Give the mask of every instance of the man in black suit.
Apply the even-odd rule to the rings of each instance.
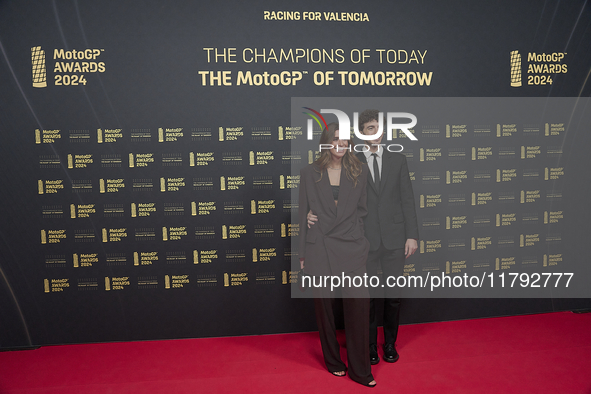
[[[405,259],[409,257],[417,250],[418,229],[413,191],[405,155],[391,152],[379,146],[386,131],[382,133],[378,139],[366,141],[366,151],[357,154],[361,161],[367,163],[371,174],[368,178],[367,195],[368,214],[365,219],[365,235],[370,242],[370,250],[367,262],[367,276],[377,275],[380,265],[383,273],[380,283],[384,284],[388,276],[402,276]],[[399,357],[395,345],[398,331],[400,307],[400,293],[398,288],[370,288],[370,359],[372,364],[377,364],[379,360],[377,349],[377,319],[375,311],[376,299],[383,295],[384,301],[383,327],[384,333],[383,359],[388,362],[396,362]],[[379,110],[366,110],[359,115],[359,130],[366,135],[371,135],[377,132],[379,124]]]
[[[368,164],[370,174],[367,179],[367,201],[368,215],[364,218],[365,236],[370,242],[370,249],[367,261],[367,276],[377,276],[381,265],[382,276],[380,283],[385,285],[386,278],[390,276],[398,277],[403,274],[405,260],[417,251],[418,230],[413,189],[410,179],[406,158],[403,154],[390,152],[380,145],[383,134],[378,138],[366,141],[365,151],[357,154],[361,161]],[[384,334],[383,359],[388,362],[396,362],[399,358],[395,345],[398,331],[400,308],[400,295],[399,288],[370,288],[370,362],[375,365],[379,362],[377,343],[377,321],[375,304],[377,299],[384,298],[383,328]],[[359,116],[359,130],[366,135],[376,134],[379,124],[379,110],[365,110]],[[317,218],[311,211],[308,215],[308,224],[313,225]]]

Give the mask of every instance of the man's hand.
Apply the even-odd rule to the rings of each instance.
[[[407,258],[414,254],[418,247],[417,240],[413,239],[407,239],[405,246],[405,254],[406,258]]]
[[[316,215],[315,216],[311,210],[310,210],[307,215],[307,220],[308,228],[312,228],[310,227],[315,224],[316,221],[318,221],[318,219]]]
[[[304,268],[304,263],[305,259],[304,258],[300,258],[300,266],[303,271]]]

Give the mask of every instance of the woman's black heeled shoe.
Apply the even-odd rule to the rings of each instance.
[[[362,383],[355,380],[354,381],[364,386],[371,388],[373,388],[377,386],[377,382],[374,380],[372,380],[376,383],[372,385],[368,384],[371,382],[366,383]]]

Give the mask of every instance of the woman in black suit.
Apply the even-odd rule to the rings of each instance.
[[[369,316],[369,296],[367,286],[356,286],[366,272],[366,261],[370,244],[364,236],[363,217],[367,215],[366,188],[368,169],[349,149],[349,141],[339,139],[338,123],[331,123],[322,133],[320,143],[322,147],[333,146],[329,149],[322,149],[320,157],[312,164],[302,169],[300,173],[299,207],[300,233],[299,251],[301,267],[305,273],[316,278],[316,282],[325,276],[348,277],[352,280],[341,287],[350,379],[369,387],[374,387],[376,383],[372,376],[369,355],[369,329],[367,323]],[[340,349],[337,341],[333,310],[335,298],[329,282],[320,287],[315,287],[315,309],[324,359],[328,370],[336,376],[345,376],[347,368],[340,357]],[[306,214],[311,209],[318,217],[318,222],[310,228],[306,225]]]

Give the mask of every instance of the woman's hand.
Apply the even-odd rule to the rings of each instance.
[[[307,215],[307,222],[308,228],[311,228],[311,225],[314,225],[317,220],[318,222],[318,219],[316,215],[315,216],[311,210],[310,210]]]

